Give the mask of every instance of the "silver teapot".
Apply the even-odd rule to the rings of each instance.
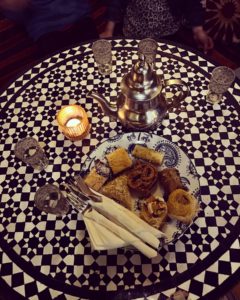
[[[117,120],[118,119],[126,129],[130,130],[139,131],[153,130],[160,125],[168,110],[178,106],[183,99],[188,95],[188,89],[185,83],[179,79],[175,79],[165,80],[152,69],[151,65],[146,62],[144,55],[139,55],[139,59],[128,74],[125,75],[122,79],[120,88],[121,92],[113,103],[111,103],[100,94],[96,92],[92,91],[87,95],[97,101],[98,101],[104,113],[110,117]],[[170,101],[165,97],[164,89],[171,85],[180,87],[178,95],[173,97]]]

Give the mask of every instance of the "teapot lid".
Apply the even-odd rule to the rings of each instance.
[[[121,87],[122,93],[126,95],[129,98],[139,101],[144,101],[152,99],[156,97],[161,92],[162,86],[160,77],[153,71],[149,63],[146,62],[144,55],[140,54],[138,60],[129,73],[124,76],[121,83]]]

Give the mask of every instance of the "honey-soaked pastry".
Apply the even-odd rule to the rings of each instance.
[[[96,165],[89,173],[84,179],[85,182],[88,186],[96,191],[99,191],[101,188],[109,178],[110,176],[110,168],[101,162],[98,162]]]
[[[164,223],[166,219],[168,212],[167,205],[165,201],[161,198],[158,198],[151,195],[148,199],[145,200],[140,211],[140,217],[152,226],[158,229],[162,228],[161,227]]]
[[[167,168],[159,172],[159,182],[162,187],[163,187],[164,191],[164,197],[167,199],[170,193],[177,189],[186,189],[182,183],[181,181],[180,174],[178,170],[174,168]]]
[[[159,152],[137,144],[134,148],[132,152],[132,155],[138,158],[149,161],[149,162],[159,165],[163,164],[162,163],[164,158],[164,154],[163,152]]]
[[[132,166],[132,160],[125,149],[120,147],[121,148],[118,148],[114,151],[106,155],[106,158],[111,169],[113,173],[113,174],[117,174],[128,168]]]
[[[177,189],[170,194],[167,201],[168,213],[169,216],[178,220],[186,224],[190,224],[193,219],[196,215],[199,209],[199,205],[197,200],[196,199],[193,195],[186,191],[181,189]]]
[[[101,193],[112,199],[116,200],[121,204],[127,208],[132,211],[134,210],[134,201],[131,196],[127,183],[127,175],[123,174],[125,175],[121,175],[110,181],[103,186],[101,190]]]
[[[146,196],[150,194],[151,192],[152,187],[153,187],[157,180],[158,172],[157,170],[152,164],[138,160],[134,165],[130,171],[128,173],[128,180],[127,182],[129,187],[134,191],[140,194],[141,195]]]

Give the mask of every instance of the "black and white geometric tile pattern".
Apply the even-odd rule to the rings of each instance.
[[[129,40],[113,40],[113,72],[108,76],[98,75],[91,50],[91,43],[71,49],[52,57],[31,69],[13,83],[0,97],[1,108],[0,117],[0,252],[0,273],[3,280],[19,295],[29,299],[166,299],[178,288],[188,291],[192,300],[199,299],[214,291],[229,278],[233,279],[240,266],[239,234],[240,192],[239,178],[240,170],[239,110],[240,88],[237,82],[224,97],[222,102],[213,106],[205,101],[210,74],[215,66],[199,55],[175,45],[160,42],[156,65],[157,73],[162,74],[165,79],[175,77],[187,81],[191,94],[178,110],[170,112],[161,125],[154,133],[164,137],[177,144],[190,158],[196,167],[199,176],[201,191],[201,210],[197,219],[179,240],[160,249],[158,257],[150,261],[140,254],[122,249],[101,252],[91,251],[88,235],[83,222],[75,209],[71,209],[66,216],[59,217],[41,212],[34,206],[34,196],[37,189],[46,183],[60,184],[70,175],[79,172],[82,164],[92,150],[102,141],[124,131],[120,124],[103,115],[96,102],[86,97],[88,91],[95,89],[102,93],[111,101],[118,93],[122,75],[129,71],[133,63],[137,58],[137,41]],[[70,142],[58,130],[56,122],[56,114],[61,107],[70,103],[80,103],[87,112],[92,126],[89,136],[81,142]],[[38,172],[15,158],[13,150],[16,142],[26,136],[32,136],[42,143],[49,159],[49,165],[44,171]]]

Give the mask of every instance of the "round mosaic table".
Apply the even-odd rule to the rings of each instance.
[[[1,108],[0,131],[0,266],[1,282],[10,288],[16,299],[166,299],[179,288],[189,293],[189,299],[216,299],[219,294],[225,292],[230,283],[236,282],[240,264],[240,197],[239,178],[240,168],[239,111],[240,87],[237,81],[224,97],[222,102],[213,106],[205,101],[209,76],[215,66],[200,55],[180,46],[160,42],[156,61],[157,73],[162,73],[165,79],[180,78],[187,82],[191,93],[181,108],[168,114],[159,128],[153,132],[177,144],[190,158],[198,171],[201,190],[201,210],[197,219],[180,239],[163,247],[155,259],[150,260],[138,253],[121,249],[97,252],[91,252],[89,238],[84,225],[76,210],[72,208],[66,216],[59,217],[39,211],[34,205],[34,196],[37,189],[46,183],[61,184],[68,176],[78,173],[87,155],[101,142],[124,131],[119,123],[111,120],[102,114],[97,103],[85,97],[89,90],[96,89],[103,93],[108,99],[112,99],[118,94],[121,77],[132,67],[132,61],[137,58],[137,40],[112,40],[113,50],[113,71],[110,76],[99,75],[92,55],[91,44],[87,43],[54,56],[34,67],[16,80],[0,97]],[[80,103],[87,111],[92,127],[90,133],[83,141],[73,142],[66,139],[58,130],[55,118],[58,109],[70,103]],[[25,165],[15,158],[13,150],[16,142],[26,136],[32,136],[43,142],[50,162],[46,170],[39,172]]]

